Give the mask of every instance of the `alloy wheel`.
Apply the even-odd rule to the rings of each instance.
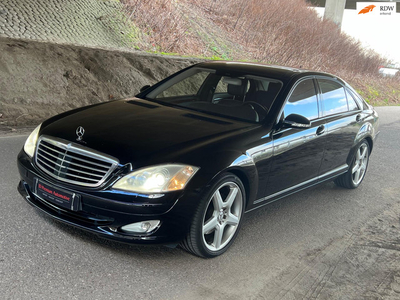
[[[366,172],[367,167],[368,163],[369,153],[368,147],[364,142],[359,148],[356,153],[354,162],[352,166],[352,180],[354,184],[354,185],[358,185],[362,180]]]
[[[209,200],[207,208],[204,213],[202,229],[202,236],[204,244],[210,251],[218,251],[226,246],[234,236],[239,224],[243,208],[243,195],[241,190],[237,184],[229,181],[224,183],[217,188]]]

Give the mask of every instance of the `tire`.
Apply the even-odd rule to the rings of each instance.
[[[241,226],[245,208],[246,198],[244,186],[238,177],[230,173],[225,173],[217,179],[210,189],[201,200],[199,205],[194,215],[187,237],[181,242],[180,246],[187,251],[200,257],[207,258],[212,258],[220,255],[227,251],[234,241],[238,233]]]
[[[348,171],[344,174],[336,178],[334,182],[339,186],[350,189],[354,189],[358,187],[364,179],[367,169],[369,160],[370,150],[369,143],[365,140],[363,140],[358,147],[355,153],[350,167]]]

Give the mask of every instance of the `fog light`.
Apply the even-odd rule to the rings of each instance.
[[[160,220],[147,220],[149,221],[145,221],[129,224],[121,227],[121,231],[128,233],[147,233],[152,231],[157,228],[160,223]]]

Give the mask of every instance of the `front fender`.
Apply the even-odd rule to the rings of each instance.
[[[243,154],[238,151],[225,151],[214,152],[210,158],[214,162],[211,164],[207,164],[207,167],[201,168],[188,185],[188,189],[196,189],[197,187],[199,198],[211,187],[214,182],[222,173],[231,172],[240,178],[246,190],[246,199],[247,201],[246,206],[254,201],[255,199],[258,186],[258,178],[257,169],[253,160],[250,156]]]
[[[259,181],[257,168],[254,161],[251,156],[246,153],[241,155],[234,160],[226,170],[233,173],[239,177],[244,185],[246,189],[247,201],[246,206],[247,208],[249,204],[253,203],[256,198],[258,189],[258,185]]]

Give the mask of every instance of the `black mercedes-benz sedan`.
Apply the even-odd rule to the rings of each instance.
[[[132,243],[178,245],[200,257],[214,257],[224,253],[230,247],[238,233],[245,213],[296,192],[328,180],[333,180],[340,186],[352,189],[360,185],[365,175],[378,132],[378,114],[346,82],[333,75],[289,68],[248,63],[222,62],[205,62],[187,68],[152,86],[143,87],[136,97],[93,105],[66,112],[46,120],[31,133],[18,157],[18,164],[21,180],[17,189],[30,204],[58,220],[110,239]]]

